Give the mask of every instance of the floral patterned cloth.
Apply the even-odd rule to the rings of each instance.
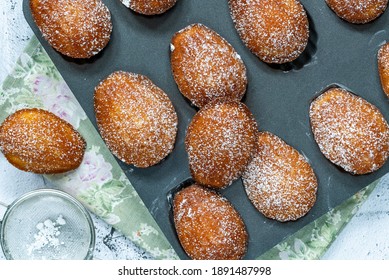
[[[99,216],[127,236],[136,244],[145,250],[155,259],[177,259],[178,257],[144,204],[112,155],[107,148],[92,124],[48,56],[34,36],[25,51],[20,57],[13,72],[5,80],[0,91],[0,123],[9,115],[21,108],[44,108],[72,124],[83,136],[88,144],[85,155],[80,167],[74,171],[58,175],[44,175],[55,186],[69,193],[78,199],[91,211]]]
[[[87,150],[81,165],[77,170],[59,175],[45,175],[55,186],[71,194],[79,200],[90,210],[120,231],[156,259],[177,259],[178,257],[118,164],[108,149],[72,93],[47,55],[34,36],[18,61],[15,69],[5,81],[0,89],[0,123],[9,115],[19,109],[30,107],[45,108],[73,125],[84,137],[88,144]],[[377,181],[364,189],[339,206],[284,240],[266,253],[258,257],[258,259],[319,259],[325,252],[337,235],[353,216],[359,207],[377,185]]]

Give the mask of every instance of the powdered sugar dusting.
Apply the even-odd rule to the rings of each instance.
[[[173,208],[175,225],[180,242],[187,254],[193,259],[217,260],[230,259],[241,259],[244,255],[246,251],[248,238],[244,222],[228,200],[215,192],[196,185],[192,185],[183,189],[175,195]]]
[[[352,23],[356,23],[361,24],[369,22],[375,19],[383,13],[386,9],[389,0],[326,0],[326,2],[331,9],[341,18],[346,20]]]
[[[35,242],[27,246],[27,251],[29,256],[37,253],[44,256],[44,253],[42,253],[42,250],[49,249],[55,249],[64,244],[64,242],[60,240],[60,236],[61,232],[60,230],[63,225],[66,225],[66,221],[62,215],[59,215],[55,221],[48,219],[43,222],[38,223],[35,228],[39,231],[34,235]]]
[[[70,57],[77,58],[88,58],[100,52],[108,43],[112,29],[111,15],[108,9],[101,0],[30,0],[30,6],[34,20],[42,33],[44,38],[58,51]]]
[[[156,164],[169,154],[173,149],[177,132],[177,115],[173,106],[167,95],[150,80],[146,77],[142,75],[119,71],[112,74],[104,80],[96,87],[94,100],[97,123],[101,134],[107,145],[110,149],[118,158],[127,163],[140,167],[147,167]]]
[[[310,117],[313,134],[315,139],[318,144],[321,151],[328,159],[348,172],[355,174],[363,174],[375,171],[381,167],[386,161],[389,155],[389,127],[387,122],[377,108],[363,99],[341,88],[332,88],[324,93],[313,101],[310,107]]]
[[[258,134],[258,146],[257,150],[242,176],[245,189],[249,199],[259,211],[269,218],[275,219],[282,222],[295,220],[305,215],[312,207],[316,200],[317,180],[313,170],[303,155],[276,136],[268,132],[262,132]]]
[[[309,34],[309,25],[307,15],[301,3],[297,0],[229,0],[229,4],[233,21],[238,32],[242,40],[250,50],[262,60],[268,63],[284,63],[293,61],[303,52],[308,42]]]
[[[190,167],[193,178],[199,183],[210,187],[221,188],[228,186],[236,179],[240,176],[251,157],[256,145],[256,140],[257,126],[253,116],[246,106],[238,101],[226,100],[217,100],[208,104],[199,111],[194,117],[188,128],[186,138],[186,149],[188,154]]]
[[[134,11],[145,15],[152,15],[161,14],[165,12],[174,6],[177,0],[121,0],[123,3],[125,5]]]
[[[246,90],[247,80],[245,66],[241,58],[227,41],[214,31],[201,24],[193,24],[181,30],[173,36],[171,46],[171,63],[174,78],[181,92],[185,96],[197,107],[201,107],[215,98],[224,97],[228,97],[239,101],[243,96]]]
[[[9,116],[0,127],[0,150],[12,164],[20,169],[37,173],[56,173],[68,171],[77,168],[81,163],[86,147],[86,143],[80,134],[69,124],[50,112],[40,109],[22,109]]]

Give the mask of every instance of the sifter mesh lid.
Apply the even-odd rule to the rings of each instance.
[[[95,235],[93,223],[89,214],[79,202],[69,195],[60,191],[49,189],[41,189],[29,193],[21,197],[8,207],[3,219],[0,235],[2,248],[7,259],[18,259],[22,260],[31,259],[91,259],[95,243]]]

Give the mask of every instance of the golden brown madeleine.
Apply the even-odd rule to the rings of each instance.
[[[268,218],[275,219],[282,222],[296,220],[305,215],[312,207],[316,201],[317,181],[315,174],[311,166],[301,154],[278,137],[268,132],[259,132],[258,138],[257,150],[242,176],[245,189],[249,199],[258,210]]]
[[[22,109],[7,117],[0,127],[0,147],[1,151],[12,165],[21,170],[31,172],[42,174],[50,174],[66,172],[75,169],[81,164],[86,147],[86,143],[80,134],[68,123],[50,112],[40,109]]]
[[[230,100],[216,100],[209,103],[200,110],[193,118],[187,130],[185,142],[189,160],[190,169],[193,179],[199,184],[215,188],[223,188],[231,184],[234,180],[239,178],[251,158],[256,146],[256,142],[257,124],[252,114],[246,106],[241,102]]]
[[[275,63],[279,64],[293,61],[303,52],[307,45],[309,37],[309,24],[307,15],[301,3],[297,0],[229,0],[229,4],[231,15],[238,33],[245,44],[250,50],[262,60],[267,63]]]
[[[173,150],[177,132],[177,115],[173,106],[170,100],[164,91],[157,87],[150,79],[142,75],[119,71],[111,74],[95,88],[94,103],[97,124],[102,137],[113,154],[125,163],[144,168],[157,164]]]
[[[146,15],[152,15],[161,14],[165,12],[174,6],[177,0],[127,0],[129,8],[138,13]],[[121,2],[125,2],[124,0]]]
[[[383,166],[387,159],[389,154],[389,129],[388,124],[381,113],[376,107],[365,100],[341,88],[331,88],[319,96],[311,103],[310,110],[310,121],[314,137],[321,151],[325,157],[348,172],[355,174],[364,174],[372,172]]]
[[[171,65],[174,78],[181,93],[193,103],[196,107],[201,107],[216,98],[226,97],[240,101],[245,92],[247,84],[246,69],[244,64],[240,57],[231,45],[227,41],[214,31],[201,24],[192,24],[174,34],[171,43]]]
[[[381,15],[386,9],[389,0],[326,0],[327,5],[341,18],[351,23],[359,24],[363,24],[372,21]]]
[[[54,49],[67,56],[74,58],[89,58],[98,53],[109,43],[112,27],[111,16],[108,9],[101,0],[30,0],[30,8],[34,20],[44,37]]]
[[[190,258],[198,260],[227,260],[242,259],[247,250],[248,236],[244,223],[239,214],[227,199],[219,194],[213,191],[195,184],[181,190],[175,194],[173,201],[173,214],[176,231],[180,242],[183,248]]]
[[[378,52],[378,70],[382,87],[383,90],[385,94],[389,97],[389,43],[387,43],[381,47]]]

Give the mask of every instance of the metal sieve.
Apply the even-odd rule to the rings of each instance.
[[[50,189],[40,189],[27,193],[8,206],[4,215],[0,231],[0,241],[2,249],[6,258],[11,259],[27,260],[31,259],[62,260],[70,260],[91,259],[95,244],[95,233],[93,223],[89,214],[83,206],[78,201],[68,194],[61,191]]]

